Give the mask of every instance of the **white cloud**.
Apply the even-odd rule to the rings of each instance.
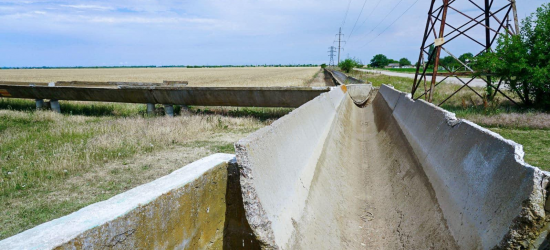
[[[152,24],[175,23],[186,23],[209,24],[215,24],[216,20],[212,19],[192,18],[167,17],[116,17],[98,16],[93,17],[82,17],[90,22],[95,23],[104,23],[117,24],[121,23],[140,24]]]
[[[63,5],[63,4],[59,6],[65,7],[77,9],[82,10],[95,10],[104,11],[113,10],[116,8],[106,6],[94,5],[87,5],[83,4],[77,5]]]

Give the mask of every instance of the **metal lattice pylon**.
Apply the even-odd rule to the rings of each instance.
[[[487,88],[494,88],[494,94],[500,93],[514,103],[512,99],[505,95],[500,89],[503,79],[495,86],[492,81],[490,73],[484,77],[474,76],[474,71],[468,65],[468,61],[461,60],[453,54],[452,50],[458,43],[473,50],[477,45],[479,53],[475,54],[473,59],[485,51],[489,51],[500,34],[515,35],[519,33],[519,22],[517,16],[515,0],[485,0],[481,1],[469,0],[432,0],[428,15],[414,81],[411,92],[414,99],[425,98],[428,102],[433,102],[433,95],[438,85],[449,78],[456,77],[463,85],[439,104],[441,105],[464,88],[468,88],[482,98],[480,94],[468,85],[475,79],[483,79],[487,84]],[[440,63],[442,51],[452,57],[462,65],[456,69],[450,69]],[[437,73],[440,66],[449,72],[446,73]],[[415,96],[422,83],[424,92]],[[467,76],[472,77],[466,81],[458,76]],[[433,72],[428,74],[428,69],[433,67]],[[515,25],[510,25],[512,17]],[[438,82],[437,76],[443,77]],[[430,42],[432,35],[434,40]],[[431,79],[426,78],[431,75]]]
[[[328,53],[329,53],[330,60],[329,62],[329,66],[335,66],[334,59],[335,54],[336,50],[336,47],[332,46],[330,46],[329,49]]]

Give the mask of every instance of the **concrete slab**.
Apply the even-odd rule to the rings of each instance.
[[[346,86],[334,88],[328,93],[323,94],[275,122],[271,126],[264,128],[241,140],[235,145],[239,167],[241,168],[241,183],[247,218],[250,224],[260,241],[267,246],[273,247],[282,245],[289,240],[293,232],[292,218],[299,218],[299,214],[303,211],[318,158],[321,154],[323,142],[330,132],[330,128],[339,106],[345,95]]]
[[[221,249],[223,245],[223,237],[226,208],[225,202],[227,183],[227,168],[234,155],[226,154],[216,154],[190,164],[166,176],[118,195],[108,200],[91,205],[71,214],[38,226],[0,242],[0,249],[174,249]]]
[[[362,106],[366,104],[370,100],[371,94],[371,93],[373,89],[371,84],[348,84],[350,85],[346,85],[348,92],[347,92],[350,97],[357,106]]]
[[[311,100],[321,94],[329,91],[329,87],[237,87],[233,88],[221,87],[188,87],[132,85],[112,85],[111,87],[78,85],[57,86],[34,86],[10,84],[4,85],[0,81],[0,96],[12,98],[68,100],[85,101],[162,104],[179,105],[212,106],[261,107],[287,107],[296,108]]]
[[[338,88],[313,100],[282,119],[240,141],[236,146],[246,215],[254,233],[265,249],[499,249],[535,248],[546,244],[550,219],[544,208],[548,195],[546,190],[550,174],[524,163],[521,146],[470,122],[457,119],[453,114],[423,101],[414,101],[406,94],[383,85],[371,105],[358,105]]]

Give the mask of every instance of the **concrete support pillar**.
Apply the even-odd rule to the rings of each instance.
[[[58,100],[52,99],[51,98],[50,103],[52,111],[56,112],[57,113],[61,113],[60,105]]]
[[[164,107],[166,115],[170,117],[174,117],[174,109],[173,105],[164,105]]]
[[[149,103],[147,103],[147,114],[150,115],[154,115],[155,113],[155,104]]]
[[[44,107],[44,100],[42,99],[36,99],[36,109],[39,110],[43,109]]]

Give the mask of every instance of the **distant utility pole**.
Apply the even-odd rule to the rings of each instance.
[[[342,43],[346,43],[346,42],[342,40],[342,36],[344,36],[344,34],[342,34],[341,29],[340,27],[339,29],[339,33],[335,35],[338,36],[338,40],[334,42],[338,42],[338,65],[340,62],[340,56],[342,49],[343,51],[342,44]]]
[[[332,46],[330,46],[329,49],[329,55],[330,59],[329,66],[335,66],[334,63],[334,54],[336,51],[336,47]]]

